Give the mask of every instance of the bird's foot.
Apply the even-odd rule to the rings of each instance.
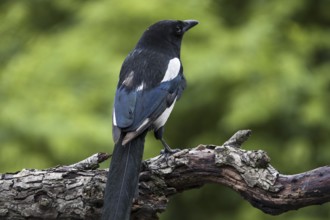
[[[162,155],[168,155],[168,156],[178,152],[182,149],[173,149],[169,148],[165,148],[161,150],[160,153]]]
[[[171,149],[167,143],[166,143],[164,139],[160,139],[164,147],[163,151],[162,149],[160,153],[160,154],[169,156],[180,151],[180,149]]]
[[[170,167],[171,162],[169,162],[173,160],[170,159],[172,155],[180,151],[180,149],[172,149],[168,147],[166,147],[160,152],[161,158],[162,156],[165,161],[168,167],[169,165]]]

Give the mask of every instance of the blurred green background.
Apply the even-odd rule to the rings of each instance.
[[[127,54],[134,46],[146,27],[161,19],[196,19],[201,22],[185,36],[182,48],[182,59],[188,86],[181,100],[177,104],[166,126],[165,138],[172,147],[194,147],[201,143],[221,144],[239,129],[251,128],[254,133],[244,148],[266,150],[272,159],[272,164],[283,174],[297,173],[329,164],[330,158],[330,0],[280,0],[276,1],[254,0],[161,0],[155,1],[107,0],[0,0],[0,173],[12,172],[26,168],[45,168],[61,164],[71,164],[97,152],[111,152],[113,145],[111,135],[111,115],[113,98],[121,64]],[[269,216],[254,208],[234,192],[222,186],[209,185],[200,189],[189,191],[174,197],[165,213],[161,214],[161,220],[180,219],[198,220],[203,219],[259,220],[268,219],[313,220],[330,219],[330,204],[305,208],[274,217]],[[147,140],[145,158],[157,155],[161,149],[161,144],[154,140],[152,133]],[[102,167],[109,167],[107,162]]]

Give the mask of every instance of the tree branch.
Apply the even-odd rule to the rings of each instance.
[[[200,145],[196,148],[186,149],[167,157],[161,155],[144,161],[140,174],[139,193],[134,200],[132,211],[132,219],[158,219],[157,214],[165,210],[170,197],[175,194],[192,188],[196,188],[208,183],[215,183],[228,186],[239,193],[255,207],[271,215],[277,215],[287,211],[301,208],[306,206],[325,203],[330,201],[330,166],[321,167],[304,173],[292,175],[283,175],[270,165],[270,159],[263,150],[251,151],[240,149],[241,145],[252,133],[248,130],[238,132],[221,146],[207,145]],[[96,154],[78,163],[68,166],[61,166],[44,170],[23,170],[17,173],[0,174],[0,219],[9,219],[39,218],[44,219],[94,219],[100,216],[103,203],[103,191],[105,187],[107,170],[96,169],[98,164],[107,158],[108,154]]]

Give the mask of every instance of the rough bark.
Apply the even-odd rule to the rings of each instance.
[[[271,215],[277,215],[287,211],[301,208],[306,206],[325,203],[330,201],[330,166],[325,166],[301,174],[289,175],[283,175],[270,165],[270,159],[263,150],[249,151],[240,149],[241,144],[250,136],[250,130],[238,131],[234,136],[221,146],[207,145],[200,145],[196,148],[186,149],[167,157],[161,155],[144,161],[140,176],[139,193],[134,200],[132,212],[133,219],[158,219],[157,214],[164,211],[171,196],[177,193],[209,183],[215,183],[228,186],[240,194],[255,207]],[[61,166],[44,170],[25,170],[15,173],[0,174],[0,219],[97,219],[102,211],[103,199],[103,192],[106,181],[106,170],[97,169],[99,163],[107,159],[108,154],[96,154],[78,163],[68,166]]]

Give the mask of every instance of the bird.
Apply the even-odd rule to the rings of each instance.
[[[180,58],[181,48],[181,44],[184,34],[193,27],[199,23],[195,20],[161,20],[148,27],[144,32],[133,50],[128,54],[123,63],[120,71],[119,78],[115,95],[112,119],[112,133],[115,146],[113,152],[109,169],[105,191],[102,220],[128,220],[130,217],[131,208],[134,196],[137,192],[139,174],[143,155],[145,138],[148,131],[153,131],[156,139],[161,141],[164,148],[163,154],[172,154],[176,152],[176,149],[171,149],[163,138],[164,126],[176,102],[178,101],[186,87],[186,80],[183,74],[183,67]]]

